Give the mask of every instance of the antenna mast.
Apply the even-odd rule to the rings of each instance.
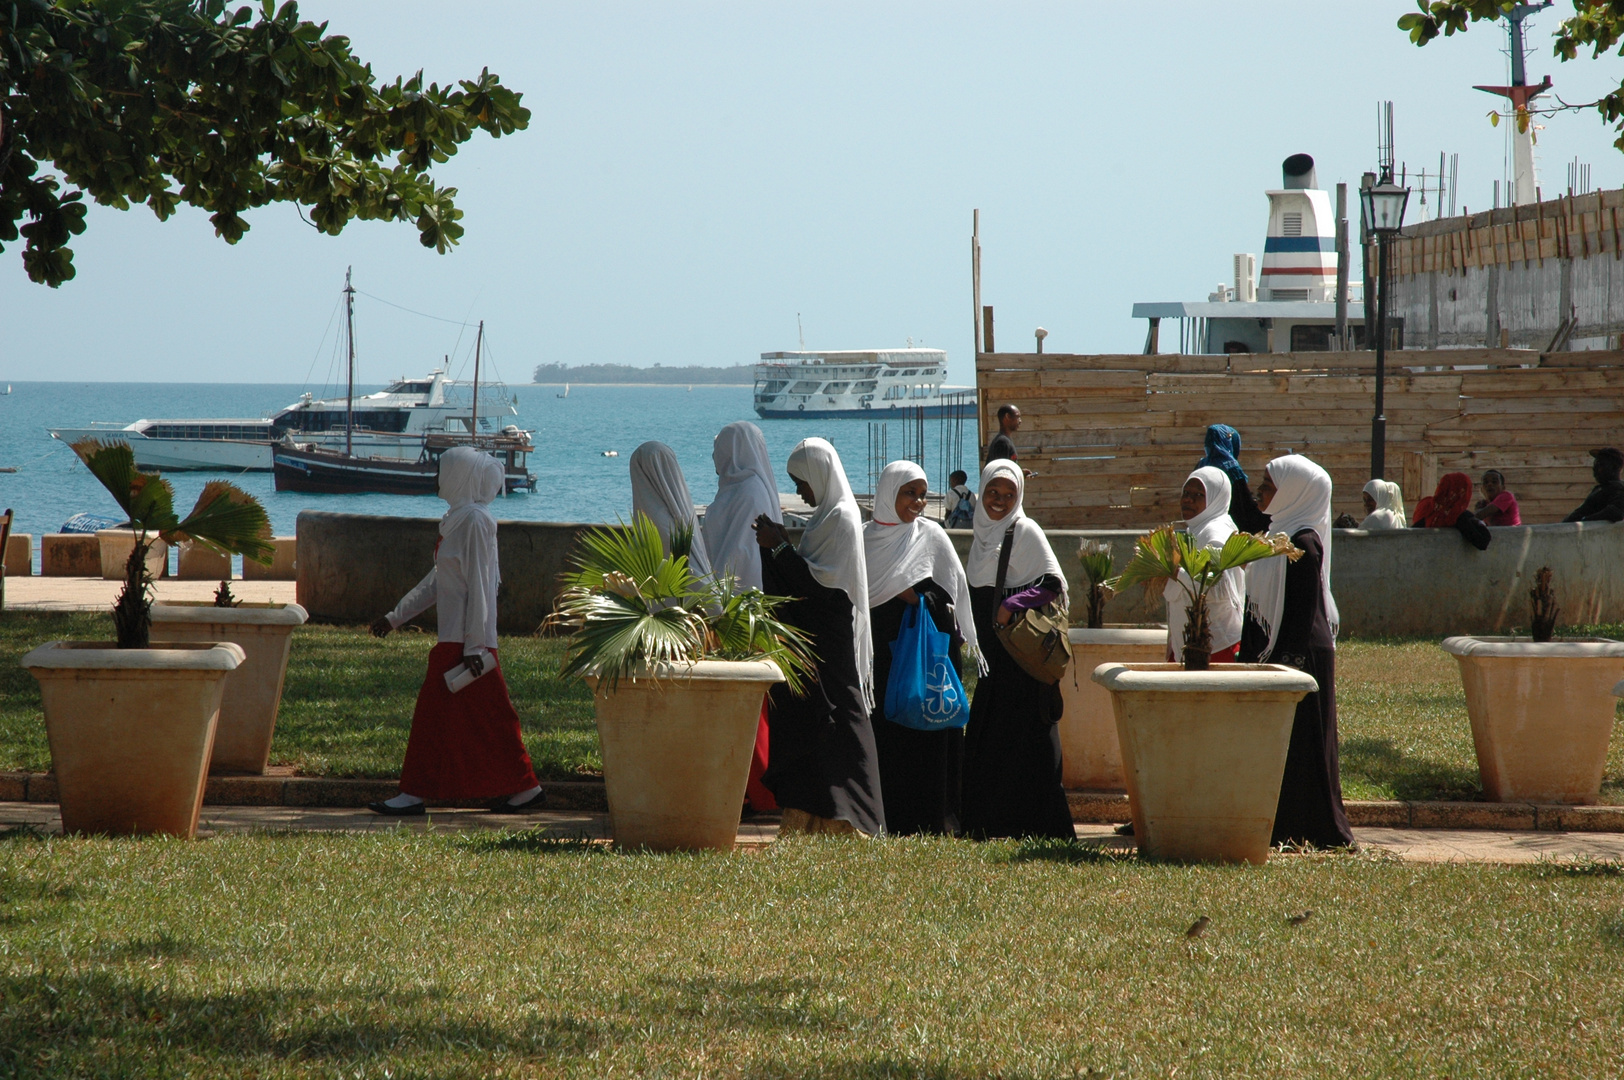
[[[1539,85],[1529,86],[1526,79],[1524,21],[1527,17],[1552,5],[1553,0],[1535,4],[1517,4],[1504,14],[1508,24],[1509,51],[1511,66],[1511,86],[1477,85],[1475,89],[1507,98],[1512,106],[1513,178],[1510,205],[1530,204],[1536,201],[1537,193],[1533,157],[1533,127],[1528,105],[1532,100],[1552,87],[1551,77],[1547,74]]]

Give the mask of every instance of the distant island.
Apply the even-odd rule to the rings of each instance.
[[[752,365],[737,365],[725,367],[701,366],[665,367],[657,363],[647,368],[618,364],[564,365],[555,363],[536,366],[533,378],[534,384],[671,384],[694,385],[753,385],[754,370]]]

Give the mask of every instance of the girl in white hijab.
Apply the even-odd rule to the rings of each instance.
[[[952,835],[959,831],[963,733],[959,727],[936,731],[916,730],[891,721],[885,716],[884,701],[892,660],[891,651],[909,608],[915,608],[938,629],[954,637],[951,658],[955,670],[961,669],[960,652],[979,659],[969,588],[958,556],[942,526],[923,517],[927,493],[926,472],[912,461],[896,461],[885,466],[878,480],[872,518],[863,528],[873,640],[875,707],[871,714],[888,832],[895,834],[938,833]]]
[[[1016,462],[1000,459],[989,462],[982,471],[980,499],[975,514],[967,575],[977,635],[988,669],[977,685],[966,730],[963,784],[963,823],[966,834],[981,838],[1037,835],[1069,838],[1075,835],[1061,779],[1061,753],[1057,725],[1063,706],[1058,686],[1042,684],[1025,673],[1003,647],[995,629],[1021,610],[1042,606],[1056,599],[1068,604],[1065,576],[1041,527],[1023,514],[1024,474]],[[1006,541],[1011,545],[1002,591],[997,588],[1000,553]]]
[[[438,492],[450,507],[440,523],[432,570],[391,612],[372,623],[372,633],[381,638],[434,605],[437,609],[439,641],[431,651],[427,673],[417,700],[400,781],[400,795],[369,806],[374,812],[392,816],[422,815],[425,800],[494,800],[493,813],[539,809],[546,804],[521,737],[519,717],[510,700],[497,657],[497,588],[500,582],[496,522],[488,507],[505,486],[502,466],[494,458],[471,447],[454,447],[440,456]],[[455,693],[448,688],[447,673],[463,665],[478,677]]]
[[[705,542],[685,479],[674,451],[664,443],[649,440],[634,450],[629,460],[633,516],[640,514],[648,517],[658,530],[666,553],[670,555],[673,534],[685,528],[691,535],[688,563],[691,571],[702,578],[711,575],[711,566]]]
[[[868,585],[860,515],[835,447],[819,437],[801,442],[790,455],[787,469],[801,496],[815,508],[798,546],[792,547],[784,527],[763,514],[756,521],[757,541],[762,553],[763,587],[768,594],[793,598],[780,609],[783,619],[806,633],[817,659],[816,682],[799,698],[780,684],[770,694],[771,759],[764,780],[784,810],[782,830],[874,834],[884,831],[885,821],[870,716],[874,700]]]
[[[1309,843],[1324,848],[1350,846],[1355,842],[1343,808],[1340,784],[1335,687],[1335,640],[1339,617],[1331,589],[1331,479],[1322,467],[1299,454],[1272,459],[1257,493],[1259,507],[1272,518],[1271,531],[1286,534],[1303,553],[1294,563],[1279,555],[1247,565],[1248,601],[1240,656],[1243,662],[1269,662],[1288,665],[1314,676],[1318,688],[1297,705],[1274,827],[1273,842]]]
[[[1191,473],[1181,493],[1181,510],[1185,516],[1188,533],[1198,546],[1217,552],[1238,529],[1228,512],[1231,500],[1231,479],[1220,469],[1204,465]],[[1211,663],[1233,662],[1238,649],[1242,634],[1245,582],[1244,568],[1236,568],[1226,572],[1206,593]],[[1178,581],[1170,580],[1164,589],[1167,612],[1169,657],[1174,662],[1183,662],[1184,634],[1190,602],[1186,589],[1193,586],[1189,574],[1181,569]]]
[[[1408,523],[1406,518],[1401,489],[1397,483],[1372,478],[1365,486],[1362,493],[1368,514],[1361,522],[1358,528],[1374,531],[1406,528]]]
[[[706,511],[703,526],[704,540],[713,569],[719,574],[731,574],[742,588],[760,588],[762,583],[761,560],[752,528],[758,516],[765,515],[774,523],[782,522],[780,502],[764,438],[756,424],[742,421],[724,426],[713,441],[713,459],[718,479],[718,492]]]

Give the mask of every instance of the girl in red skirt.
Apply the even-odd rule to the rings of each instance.
[[[370,630],[381,638],[432,606],[437,606],[439,643],[430,652],[428,670],[416,703],[400,783],[400,795],[369,806],[376,813],[392,816],[422,815],[425,800],[450,801],[492,799],[492,812],[509,813],[540,809],[546,802],[521,738],[519,718],[510,700],[496,654],[496,601],[499,576],[495,520],[487,507],[504,488],[503,468],[495,459],[470,447],[455,447],[440,456],[439,494],[451,507],[440,523],[434,569],[388,614],[375,621]],[[478,677],[453,694],[445,675],[463,664]]]

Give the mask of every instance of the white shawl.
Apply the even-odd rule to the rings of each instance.
[[[756,424],[740,421],[723,427],[713,442],[713,459],[719,483],[716,495],[707,509],[703,524],[704,541],[711,565],[717,573],[733,575],[740,588],[762,588],[761,556],[752,526],[758,515],[765,514],[775,522],[782,522],[780,503],[764,437]]]
[[[823,587],[845,591],[852,605],[854,644],[864,707],[873,710],[873,652],[870,625],[868,579],[863,544],[861,516],[837,451],[827,440],[814,437],[799,442],[788,458],[787,472],[810,486],[816,505],[797,549],[813,576]]]
[[[505,478],[502,465],[489,455],[469,447],[455,447],[442,454],[439,462],[438,491],[450,508],[441,521],[434,568],[387,616],[396,628],[433,606],[437,607],[438,635],[442,642],[462,642],[464,655],[497,648],[497,588],[500,582],[496,521],[487,507],[503,490]]]
[[[1331,517],[1332,482],[1326,470],[1303,455],[1287,455],[1270,460],[1265,471],[1277,490],[1265,512],[1271,516],[1271,531],[1285,534],[1288,538],[1305,529],[1314,530],[1324,551],[1320,577],[1326,615],[1334,642],[1339,626],[1339,614],[1331,589],[1332,534]],[[1258,661],[1267,662],[1274,650],[1284,603],[1287,567],[1286,556],[1273,556],[1247,565],[1247,612],[1268,633],[1267,643]]]
[[[673,533],[680,528],[689,528],[693,533],[688,566],[694,574],[704,578],[711,573],[711,565],[687,484],[674,451],[662,442],[652,441],[640,444],[629,459],[633,515],[645,514],[659,532],[666,554],[670,553]]]
[[[1204,487],[1207,501],[1205,509],[1187,522],[1187,530],[1197,545],[1218,552],[1238,529],[1228,512],[1232,488],[1230,478],[1219,468],[1204,466],[1191,473],[1189,479],[1197,479]],[[1206,593],[1211,652],[1216,653],[1235,645],[1241,640],[1245,591],[1245,568],[1236,568],[1226,572]],[[1167,606],[1168,644],[1175,661],[1182,661],[1185,622],[1188,616],[1189,598],[1186,588],[1194,588],[1188,571],[1180,570],[1179,581],[1169,581],[1163,591]]]
[[[1006,591],[1021,590],[1050,574],[1061,581],[1061,603],[1069,610],[1067,580],[1042,528],[1023,513],[1024,473],[1016,462],[998,458],[988,463],[981,472],[980,495],[975,511],[972,546],[966,566],[968,584],[974,588],[996,585],[999,554],[1005,534],[1012,526],[1015,530],[1005,582]],[[986,487],[994,479],[1010,480],[1016,488],[1016,504],[1004,518],[995,521],[987,514]]]
[[[952,597],[955,621],[967,656],[976,660],[979,671],[986,671],[976,636],[967,581],[960,560],[944,530],[936,523],[921,517],[905,525],[899,522],[895,507],[901,487],[911,482],[926,479],[925,471],[913,461],[896,461],[885,466],[878,481],[872,519],[863,529],[870,608],[887,602],[928,577]]]
[[[1398,484],[1379,479],[1371,479],[1364,487],[1363,492],[1371,495],[1378,507],[1361,522],[1359,528],[1373,531],[1399,529],[1407,527],[1401,489]]]

